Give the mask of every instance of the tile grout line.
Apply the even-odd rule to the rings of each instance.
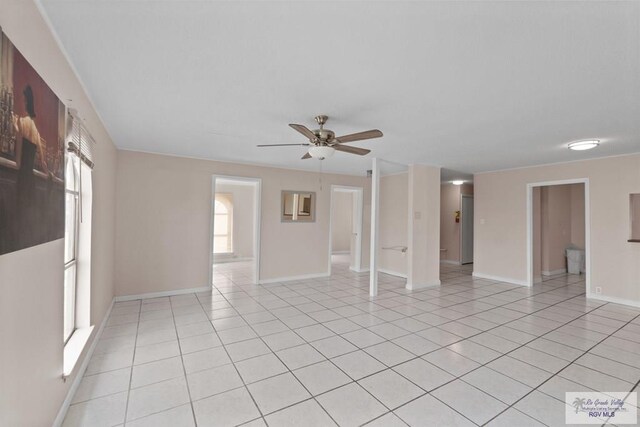
[[[243,386],[247,393],[250,397],[259,414],[261,419],[266,422],[264,418],[264,414],[258,405],[254,397],[249,390],[245,381],[239,371],[227,349],[225,344],[219,336],[217,329],[213,325],[211,320],[209,321],[214,332],[218,338],[221,344],[221,346],[225,352],[229,360],[229,363],[233,366],[236,373],[242,382]],[[206,316],[207,312],[203,307],[202,302],[197,294],[194,294],[198,303],[205,313]],[[223,392],[214,394],[215,395],[221,394],[231,390],[228,390]],[[208,396],[198,400],[203,400],[212,396]],[[217,289],[212,282],[212,287]],[[241,387],[239,387],[232,389],[233,390],[240,388]],[[252,422],[250,420],[246,422]],[[222,295],[226,299],[227,298]]]
[[[181,346],[177,328],[177,325],[175,321],[175,312],[173,308],[173,300],[169,296],[169,303],[172,315],[173,326],[176,336],[176,340],[178,345],[178,349],[183,372],[184,376],[185,384],[187,391],[192,418],[197,427],[197,423],[194,406],[188,379],[182,351],[182,346]]]
[[[408,362],[416,359],[421,357],[419,356],[415,358],[413,358],[408,360],[392,366],[388,366],[384,363],[381,363],[387,368],[380,371],[377,371],[364,377],[359,379],[360,380],[354,380],[352,381],[357,383],[357,382],[376,374],[392,368],[400,364]],[[481,311],[464,317],[469,317],[482,312],[487,311],[493,310],[495,308],[501,307],[504,305],[513,304],[511,303],[525,299],[526,299],[531,296],[527,296],[510,302],[504,302],[506,303],[498,306],[495,306],[492,308],[484,310]],[[543,310],[549,307],[549,306],[553,306],[565,302],[582,295],[583,294],[577,294],[570,297],[557,302],[557,303],[552,304],[535,311],[535,312]],[[499,294],[513,290],[513,288],[511,289],[506,289],[502,291],[500,291],[490,295],[488,296],[492,296],[498,294]],[[553,288],[553,289],[548,290],[543,292],[539,292],[538,294],[543,294],[555,291],[560,288]],[[480,331],[479,333],[466,338],[461,338],[461,340],[455,342],[465,341],[464,340],[476,335],[478,335],[487,331]],[[529,314],[524,314],[523,316],[513,320],[509,321],[509,323],[513,321],[518,320],[524,317],[531,315],[531,313],[527,313]],[[411,400],[412,401],[421,397],[431,392],[426,392],[416,398]],[[455,303],[447,307],[450,307],[454,305],[463,304],[464,304],[470,301],[466,301],[463,303]],[[407,378],[403,376],[403,377],[417,386],[421,389],[424,390],[423,388],[414,383],[410,380]],[[348,353],[344,353],[347,354],[354,353],[363,349],[359,348],[358,349]],[[460,319],[460,318],[446,322],[444,323],[449,323],[454,322]],[[564,288],[569,286],[572,284],[564,284],[561,288]],[[288,325],[284,325],[287,326],[291,332],[295,333],[295,331],[291,329]],[[362,327],[361,325],[357,325],[361,327],[360,329],[367,329],[366,327]],[[244,318],[241,313],[239,313],[240,317],[244,320]],[[501,326],[503,325],[496,325],[496,327],[490,329],[490,330]],[[304,338],[300,337],[305,342],[310,345]],[[411,401],[409,401],[400,406],[401,407],[405,405],[410,402]],[[385,342],[391,342],[391,340],[386,340],[385,338]],[[330,392],[331,390],[327,391],[322,393],[322,394]],[[466,291],[459,291],[461,292],[455,292],[457,293],[461,293]],[[339,333],[335,335],[342,337]],[[332,359],[328,359],[329,361],[333,363]],[[364,389],[365,388],[361,386],[364,390],[368,392],[368,390]],[[443,346],[440,348],[445,348],[448,346]],[[346,372],[345,372],[346,375],[351,378]],[[594,308],[594,310],[600,307],[601,306]],[[336,367],[342,371],[337,365]],[[258,305],[261,305],[257,300]],[[485,286],[489,286],[492,284],[489,284]],[[246,294],[246,293],[247,292],[243,291],[242,292]],[[272,310],[266,309],[270,312]],[[373,396],[377,401],[378,399]],[[383,404],[384,408],[385,407],[387,406]],[[230,303],[232,306],[233,308],[233,304]],[[411,316],[407,316],[405,317],[409,317]],[[278,318],[281,322],[280,318]],[[291,306],[290,304],[287,305]],[[463,357],[465,356],[460,355]],[[388,412],[392,412],[392,409],[391,411]],[[385,414],[382,415],[386,415],[386,412]],[[451,295],[453,294],[448,294]],[[226,300],[226,295],[225,298]],[[431,326],[434,327],[436,326]],[[347,333],[349,332],[344,332]],[[380,337],[383,338],[385,337]],[[438,350],[433,350],[436,351]],[[335,367],[335,362],[334,365]],[[452,380],[453,381],[456,379]],[[335,387],[338,388],[340,387]],[[284,409],[286,408],[281,408]],[[399,408],[394,408],[397,409]]]
[[[527,344],[540,338],[548,333],[553,332],[555,329],[550,331],[549,331],[542,335],[538,336],[532,340],[528,341],[505,353],[503,353],[498,357],[482,364],[458,376],[454,376],[454,378],[444,383],[443,383],[429,391],[427,391],[427,394],[431,394],[435,391],[457,380],[463,381],[470,386],[491,397],[499,401],[500,402],[504,403],[492,395],[491,395],[485,391],[478,388],[473,385],[468,383],[462,379],[462,377],[487,365],[495,360],[507,355],[512,352],[526,346]],[[479,335],[483,333],[502,326],[505,326],[506,324],[498,325],[495,327],[490,329],[455,342],[446,346],[441,347],[441,348],[425,354],[425,355],[442,349],[446,349],[449,346],[456,343],[461,342],[474,336]],[[457,413],[475,424],[472,420],[449,405],[445,402],[439,399],[437,396],[433,395],[433,397]],[[401,407],[409,403],[422,397],[423,396],[419,396],[402,405]],[[476,361],[458,353],[462,357],[472,361],[472,362],[477,363]],[[554,305],[560,304],[573,298],[575,298],[575,296],[566,300],[560,301]],[[406,378],[402,373],[396,372],[405,378],[409,381],[413,383],[410,378]],[[507,375],[504,375],[509,378],[520,383],[521,382]],[[407,362],[418,359],[422,359],[422,355],[420,357],[412,359]],[[530,363],[516,359],[523,363],[530,365]],[[519,319],[515,319],[509,322],[508,323],[518,320],[522,319],[520,317]],[[561,327],[566,325],[559,325],[556,329]],[[542,310],[548,308],[547,306],[543,308],[539,310]],[[597,309],[601,307],[597,307],[590,311],[592,311]],[[397,365],[394,365],[394,367],[399,365],[406,362],[403,362]],[[447,373],[451,374],[451,373],[445,370]],[[505,411],[510,408],[508,406]],[[432,362],[426,361],[430,364]],[[494,370],[489,367],[486,368]],[[431,364],[437,367],[437,365]],[[420,386],[414,383],[415,385]]]
[[[419,355],[418,357],[414,358],[408,360],[392,366],[387,366],[385,363],[381,362],[385,367],[386,365],[386,369],[380,370],[382,371],[377,371],[364,377],[359,379],[360,380],[353,380],[353,378],[345,372],[343,371],[346,375],[359,385],[361,385],[357,382],[360,381],[364,379],[384,371],[388,369],[391,369],[396,366],[400,364],[408,362],[417,358],[421,358],[420,357]],[[549,305],[541,309],[537,310],[535,312],[543,310],[551,306],[563,303],[564,302],[572,299],[578,296],[583,295],[581,294],[577,294],[561,301],[558,301],[558,302],[551,305]],[[409,381],[420,388],[422,390],[426,392],[422,394],[416,398],[411,400],[414,400],[423,396],[429,393],[421,387],[414,383],[410,380],[407,378],[403,376],[403,378],[407,379]],[[253,331],[253,329],[249,323],[245,320],[241,313],[238,312],[240,317],[246,322],[249,326]],[[285,327],[286,325],[288,329],[289,327],[289,331],[299,336],[298,334],[285,323]],[[538,293],[540,294],[546,293],[548,292],[552,292],[558,289],[556,288],[546,291]],[[511,289],[507,289],[502,291],[490,295],[494,295],[510,291]],[[329,392],[338,388],[342,387],[342,385],[331,390],[329,390],[318,395],[321,395]],[[342,371],[342,369],[336,365],[335,364],[331,359],[328,359],[330,363],[331,362],[337,368]],[[516,301],[518,301],[522,299],[526,299],[526,297],[515,301],[507,302],[504,304],[502,305],[507,305],[512,303]],[[360,351],[363,349],[358,347],[358,349],[353,351],[349,353],[344,353],[347,354],[354,353],[358,351]],[[518,320],[529,315],[531,315],[531,313],[529,313],[517,319],[511,320],[513,321]],[[363,326],[359,324],[357,325],[361,328],[357,330],[363,329],[368,330],[366,327],[362,327]],[[497,306],[490,309],[485,310],[481,311],[481,312],[488,311],[501,306]],[[309,344],[313,346],[313,345],[306,341],[304,338],[300,337],[306,344]],[[469,317],[474,315],[480,313],[480,312],[478,312],[471,315],[465,316],[463,317]],[[455,342],[459,342],[469,338],[471,337],[466,337],[468,338],[463,338],[460,340]],[[387,342],[391,342],[392,344],[396,344],[394,343],[392,343],[391,340],[389,340],[385,339],[386,340],[382,343]],[[446,322],[444,323],[448,323],[456,321],[460,319],[459,317],[458,319],[452,320],[450,322]],[[370,394],[371,394],[369,391],[364,388],[365,387],[359,386],[361,387]],[[406,404],[410,402],[405,402],[404,404],[399,406],[400,407],[404,406]],[[465,304],[463,303],[456,303],[452,305]],[[339,336],[343,338],[342,335],[336,333],[337,336]],[[477,334],[475,335],[478,335],[486,331],[482,331]],[[567,285],[563,285],[562,287],[566,287],[569,286],[568,283]],[[255,302],[259,304],[257,305],[262,305],[257,301]],[[443,346],[440,348],[445,348],[448,346]],[[377,400],[378,400],[375,396],[371,396]],[[503,326],[501,325],[497,325],[496,327]],[[383,404],[384,407],[387,408],[387,406]],[[393,412],[393,409],[389,411],[389,412]],[[230,301],[231,306],[233,307],[233,305]],[[226,298],[228,302],[228,300],[225,295],[225,300]],[[282,321],[279,317],[278,320]],[[266,310],[270,312],[270,310],[268,309]],[[291,304],[287,304],[290,306],[291,306]],[[343,318],[348,319],[348,318],[343,317]],[[286,407],[281,409],[286,409]],[[343,332],[346,333],[350,333],[348,332]],[[245,294],[247,293],[243,291]],[[347,306],[351,306],[353,305],[349,305]],[[405,317],[409,317],[411,316],[407,316]],[[384,339],[384,337],[380,337],[382,338]],[[317,363],[321,363],[323,362],[319,362]],[[463,357],[465,356],[460,355]],[[386,412],[385,414],[382,415],[386,415]],[[292,306],[292,307],[296,308],[293,306]],[[333,332],[335,333],[336,332],[332,331]],[[398,373],[395,371],[394,371],[394,372]],[[383,403],[381,402],[380,402],[381,404]],[[460,291],[463,292],[465,291]],[[493,329],[495,328],[490,328]],[[433,350],[436,351],[438,350]],[[397,409],[399,408],[394,408]]]
[[[360,295],[364,286],[359,286],[361,281],[355,281],[359,284],[355,287],[355,291],[350,293],[348,297],[341,295],[330,295],[340,292],[340,288],[338,287],[349,283],[340,283],[341,279],[337,280],[338,284],[332,283],[328,283],[327,279],[312,281],[313,285],[309,287],[312,292],[299,293],[297,287],[304,283],[296,283],[292,285],[276,285],[279,292],[274,292],[271,290],[267,289],[265,294],[253,292],[251,288],[257,285],[240,285],[231,280],[231,284],[223,286],[222,290],[228,292],[222,292],[216,287],[217,294],[227,302],[230,307],[245,324],[251,330],[256,333],[255,325],[276,320],[281,324],[285,326],[285,331],[292,332],[302,340],[301,344],[291,347],[287,347],[283,350],[309,344],[313,348],[313,342],[320,341],[317,339],[312,341],[308,341],[299,335],[296,331],[303,328],[317,325],[326,327],[324,324],[331,321],[322,322],[317,320],[298,308],[299,305],[314,303],[320,306],[325,310],[333,312],[339,317],[335,320],[345,320],[353,322],[359,327],[352,331],[346,331],[341,333],[337,333],[333,330],[330,329],[333,337],[338,337],[345,339],[343,335],[345,335],[351,332],[366,331],[380,337],[383,341],[374,345],[389,343],[393,345],[399,345],[393,342],[393,340],[406,336],[413,335],[421,331],[436,328],[445,331],[447,331],[438,327],[447,324],[457,322],[468,327],[471,326],[459,321],[484,312],[488,312],[497,308],[504,308],[518,313],[522,315],[505,323],[501,323],[491,328],[482,330],[475,334],[464,337],[460,337],[460,340],[448,344],[444,346],[438,343],[434,343],[434,345],[438,345],[439,348],[435,350],[399,363],[394,365],[388,365],[382,363],[385,367],[382,371],[378,371],[374,373],[357,380],[355,380],[345,373],[352,381],[347,384],[350,384],[354,382],[359,384],[358,381],[387,370],[391,370],[400,364],[423,357],[425,355],[438,350],[447,348],[453,344],[459,342],[464,341],[486,332],[490,333],[494,329],[498,328],[502,326],[509,327],[508,324],[532,316],[536,317],[535,314],[557,305],[569,302],[574,299],[578,298],[582,298],[584,294],[569,295],[565,293],[564,295],[557,295],[557,291],[563,289],[569,289],[578,283],[564,283],[561,287],[544,285],[549,289],[540,292],[527,294],[528,295],[517,295],[522,297],[515,300],[505,302],[499,305],[489,304],[493,306],[485,310],[474,312],[470,314],[466,314],[466,312],[458,312],[466,315],[461,317],[457,317],[453,319],[448,319],[447,321],[437,325],[432,325],[425,322],[426,328],[414,332],[404,329],[408,334],[397,337],[387,338],[379,335],[369,328],[371,328],[379,324],[372,325],[366,322],[362,323],[356,322],[350,319],[357,316],[372,316],[381,320],[380,325],[387,324],[395,326],[401,329],[403,328],[392,323],[397,320],[413,318],[414,316],[418,316],[423,313],[431,313],[436,311],[449,309],[455,312],[455,307],[459,305],[469,304],[471,302],[480,300],[504,293],[508,293],[518,289],[516,288],[504,289],[504,290],[484,295],[479,295],[475,298],[471,298],[461,302],[455,302],[452,300],[445,300],[446,297],[458,295],[463,298],[468,298],[473,295],[473,290],[483,289],[489,287],[496,287],[493,285],[500,285],[500,282],[494,282],[484,283],[477,288],[471,287],[468,286],[469,281],[459,280],[467,276],[461,274],[455,279],[460,281],[459,282],[450,286],[456,286],[455,292],[451,292],[444,295],[432,295],[428,297],[432,299],[438,299],[440,302],[445,301],[446,305],[431,304],[437,307],[426,311],[423,309],[418,309],[414,314],[406,314],[411,311],[397,311],[393,308],[412,306],[414,304],[425,303],[429,304],[428,299],[423,299],[413,298],[410,294],[398,292],[394,292],[393,290],[385,290],[385,297],[379,301],[389,301],[400,298],[401,299],[409,298],[414,301],[403,301],[399,304],[394,306],[388,307],[384,305],[377,304],[373,300],[362,298]],[[272,311],[281,308],[293,308],[301,312],[294,316],[288,316],[281,318],[277,316],[272,320],[256,322],[247,322],[245,316],[259,312],[243,311],[238,311],[237,307],[242,309],[242,302],[234,301],[234,293],[242,300],[252,301],[248,306],[255,304],[257,306],[262,307],[263,311],[272,315],[273,316]],[[523,312],[519,310],[508,307],[504,307],[528,299],[533,300],[536,296],[548,294],[554,298],[563,298],[563,299],[552,304],[548,304],[547,302],[542,302],[545,306],[537,310]],[[542,338],[546,335],[552,333],[558,329],[568,325],[600,308],[602,308],[608,305],[608,302],[595,307],[588,311],[581,314],[577,317],[573,318],[562,324],[548,331],[541,335],[535,335],[535,338],[524,343],[515,348],[506,353],[502,353],[500,357],[501,357],[519,349],[536,340]],[[301,316],[303,315],[309,317],[315,322],[313,324],[300,326],[295,329],[283,320],[292,317]],[[281,307],[267,308],[258,299],[263,296],[272,296],[277,300],[282,301],[285,305]],[[375,311],[382,311],[384,310],[389,310],[393,312],[398,313],[401,317],[397,319],[393,319],[389,321],[384,318],[375,315]],[[327,306],[322,304],[322,301],[340,301],[340,298],[347,298],[354,302],[350,302],[342,305],[336,306],[332,303]],[[358,310],[362,313],[350,315],[345,315],[338,311],[334,311],[343,308],[348,308],[351,307]],[[635,319],[634,317],[596,343],[597,345],[608,338],[612,336]],[[271,352],[285,367],[287,371],[295,376],[289,367],[289,366],[282,362],[280,356],[267,345]],[[134,345],[134,353],[137,347],[137,338],[139,330],[141,315],[139,308],[138,315],[138,323],[136,326],[136,337]],[[301,369],[305,367],[310,366],[327,361],[331,362],[334,366],[342,372],[345,372],[334,364],[332,360],[323,355],[326,359],[326,360],[303,366],[296,369]],[[360,351],[364,351],[365,354],[368,354],[365,349],[371,347],[372,345],[361,347],[355,343],[356,350],[346,353],[344,355]],[[209,313],[213,310],[205,310],[199,295],[200,293],[194,293],[194,295],[199,304],[201,309],[205,311],[205,314]],[[381,310],[375,310],[373,311],[360,308],[366,304],[379,306]],[[303,400],[292,405],[278,409],[272,413],[281,411],[291,406],[313,399],[317,396],[314,396],[310,392],[311,398]],[[565,368],[573,364],[577,360],[593,348],[593,346],[588,350],[586,351],[579,349],[583,353],[577,358],[570,362]],[[224,349],[231,362],[235,368],[235,363],[226,349],[226,344],[221,342],[221,345]],[[390,413],[393,413],[393,409],[375,418],[366,422],[371,422]],[[303,298],[310,302],[305,303],[301,302],[290,302],[291,300],[295,300],[297,298]],[[258,333],[257,337],[262,343],[266,345],[263,337],[274,334],[259,335]],[[574,326],[574,327],[603,334],[602,332],[597,331],[579,326]],[[551,316],[549,319],[540,315],[540,319],[550,320],[554,322],[559,322]],[[342,385],[317,395],[319,396],[330,392],[345,385]],[[177,325],[175,323],[175,312],[172,311],[172,315],[174,323],[174,329]],[[629,342],[633,342],[635,341],[624,338],[619,339]],[[619,321],[616,317],[608,317],[605,315],[604,317]],[[179,338],[178,343],[182,357],[182,350]],[[323,295],[323,299],[319,300],[313,298]],[[551,310],[550,315],[561,314]],[[212,323],[213,319],[208,316],[208,323]],[[486,365],[495,359],[492,360],[481,365],[478,368]],[[213,329],[217,336],[219,331],[214,327]],[[193,402],[189,393],[192,409],[193,412]],[[261,414],[262,413],[259,408],[254,399],[254,403],[258,409]],[[447,319],[447,317],[434,314],[444,319]],[[455,378],[458,379],[467,374],[469,372]],[[248,387],[241,377],[244,387]],[[131,377],[128,392],[131,390]],[[425,391],[426,392],[417,398],[419,398],[429,393]],[[183,370],[185,370],[185,378],[186,376],[186,372],[183,360]],[[571,335],[577,338],[581,338],[579,335]],[[603,374],[610,377],[612,376],[604,372]],[[243,360],[247,360],[258,356],[254,356]],[[539,384],[534,390],[535,390],[543,384]],[[400,407],[405,405],[410,402],[403,403]],[[344,276],[348,282],[349,278],[350,277]],[[484,347],[481,343],[473,342]],[[537,350],[543,353],[548,354],[542,350]],[[308,389],[302,384],[303,388],[308,391]],[[508,410],[511,406],[508,406],[504,411]],[[601,323],[604,327],[609,325]],[[237,342],[247,341],[245,339]],[[460,354],[461,358],[466,356]],[[272,377],[259,380],[262,381]],[[360,386],[362,388],[367,392],[369,391]],[[413,355],[417,354],[410,351]],[[433,342],[427,339],[426,339],[428,342]],[[405,347],[399,346],[405,350]],[[524,361],[520,361],[523,363],[528,363]],[[374,399],[379,400],[372,395]],[[233,291],[236,286],[237,290]],[[224,320],[225,317],[219,318]],[[226,330],[234,329],[233,327]],[[133,372],[133,364],[131,368]],[[260,417],[264,419],[264,415]],[[375,356],[370,356],[375,359]],[[604,356],[599,356],[606,359]],[[236,367],[236,372],[239,373]],[[556,373],[551,378],[555,377]],[[127,399],[127,406],[128,404],[128,397]],[[514,331],[518,331],[516,328]],[[481,392],[489,394],[483,391]],[[386,408],[386,405],[382,405]],[[411,382],[408,378],[407,380]]]
[[[559,374],[568,367],[572,365],[581,357],[588,353],[607,339],[620,330],[629,324],[633,321],[640,317],[640,314],[638,314],[617,329],[606,337],[597,342],[582,354],[566,365],[544,381],[537,386],[533,388],[523,396],[510,405],[504,410],[495,415],[495,416],[486,422],[489,423],[500,415],[507,410],[515,406],[519,402],[535,391],[537,392],[540,387]],[[539,391],[539,392],[544,394],[554,399],[560,401],[553,396],[551,396],[546,393]],[[566,404],[566,402],[559,401],[562,403]],[[577,383],[585,387],[583,384]],[[593,310],[591,311],[597,310],[597,308]],[[591,313],[585,313],[585,315]],[[631,391],[634,389],[632,387]]]
[[[125,424],[127,423],[127,419],[129,407],[129,402],[131,391],[132,382],[133,376],[133,372],[135,360],[137,339],[138,339],[139,325],[142,305],[142,301],[138,305],[138,322],[136,325],[136,332],[134,342],[133,354],[132,356],[130,370],[130,374],[127,392],[127,398],[125,408],[125,413],[124,411],[125,416],[123,422]]]
[[[312,399],[321,407],[330,418],[333,421],[338,425],[338,424],[333,418],[315,398],[315,397],[299,379],[295,375],[276,353],[263,339],[253,328],[250,323],[246,322],[246,320],[240,312],[239,315],[247,324],[260,340],[271,352],[280,362],[302,387],[306,390],[310,397],[310,398],[303,400],[279,409],[268,414],[267,415],[281,411],[290,407],[306,401]],[[265,414],[262,414],[262,410],[258,407],[257,403],[247,385],[245,383],[245,388],[246,386],[248,391],[261,414],[264,422],[268,425]],[[282,373],[253,382],[256,383],[271,378],[284,374]],[[233,360],[229,354],[229,357],[237,371],[237,368]],[[244,384],[244,380],[238,370],[238,373]],[[224,299],[231,304],[226,297],[223,295]],[[222,346],[225,346],[224,342]],[[259,355],[254,357],[260,357]],[[248,360],[252,358],[247,359],[242,360]],[[261,306],[263,305],[257,303]]]

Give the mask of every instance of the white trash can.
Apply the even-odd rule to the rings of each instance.
[[[585,251],[578,248],[572,247],[566,249],[566,253],[568,269],[568,273],[573,274],[579,274],[584,271],[585,255]]]

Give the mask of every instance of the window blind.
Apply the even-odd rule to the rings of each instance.
[[[92,169],[94,168],[93,154],[95,145],[95,141],[84,125],[75,113],[72,109],[68,114],[67,131],[68,129],[67,146],[68,151],[76,154],[86,165]]]

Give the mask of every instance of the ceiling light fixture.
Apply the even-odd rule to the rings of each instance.
[[[464,182],[463,180],[455,180],[451,182],[453,183],[452,184],[459,186],[465,183]]]
[[[308,153],[314,158],[320,159],[321,160],[330,157],[334,154],[335,150],[333,147],[325,146],[314,146],[309,149]]]
[[[573,142],[568,144],[568,148],[572,150],[581,151],[587,150],[595,148],[600,144],[600,140],[584,140],[586,141],[581,141]]]

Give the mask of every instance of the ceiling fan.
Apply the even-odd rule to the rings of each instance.
[[[333,155],[336,150],[352,154],[363,155],[368,154],[371,150],[343,145],[351,142],[382,137],[383,133],[377,129],[336,137],[334,132],[328,129],[324,129],[324,124],[328,121],[328,116],[324,115],[319,115],[314,118],[319,125],[319,129],[311,130],[300,124],[288,124],[292,128],[308,138],[309,142],[300,144],[278,144],[256,145],[260,147],[287,146],[310,146],[309,150],[301,159],[317,158],[321,160]]]

